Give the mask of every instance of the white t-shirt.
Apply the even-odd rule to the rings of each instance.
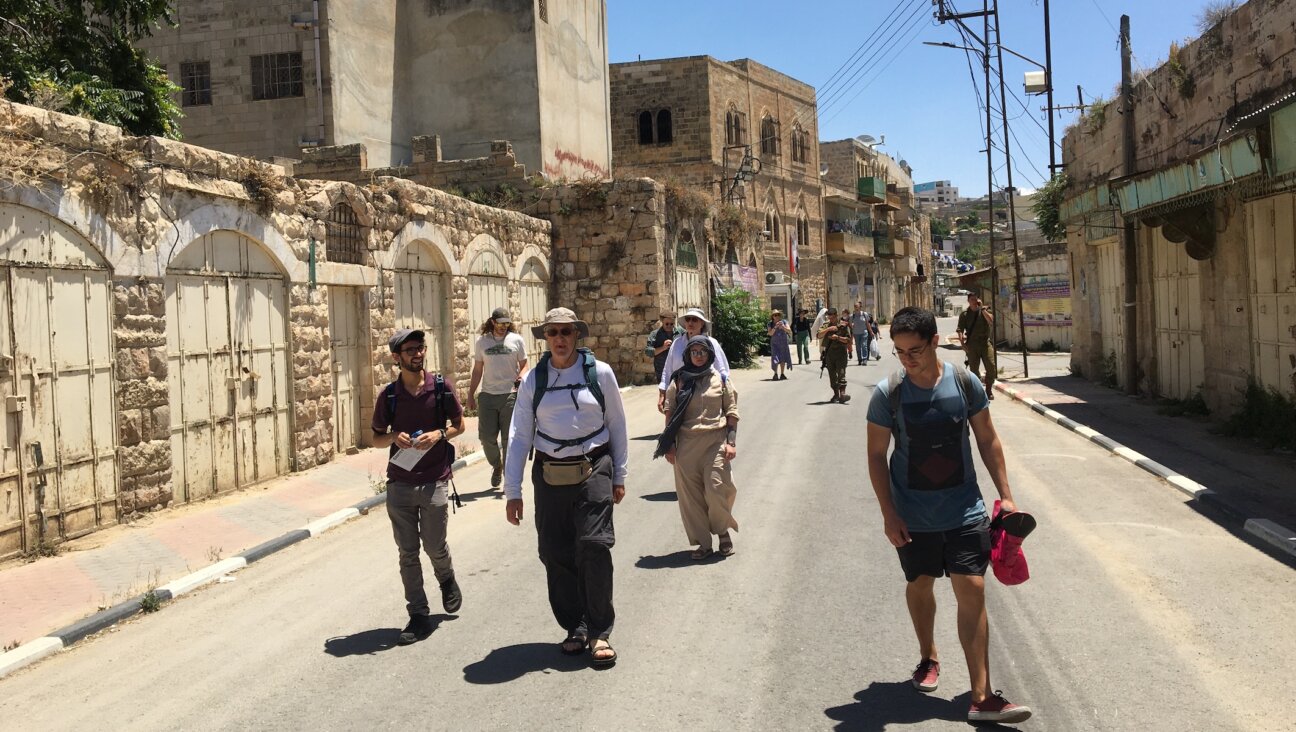
[[[481,336],[474,346],[475,361],[484,363],[480,386],[482,393],[497,394],[508,394],[512,392],[521,366],[527,359],[525,342],[519,334],[510,332],[500,339],[489,333]]]

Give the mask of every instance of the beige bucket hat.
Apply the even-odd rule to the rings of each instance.
[[[533,336],[544,339],[544,330],[547,325],[554,324],[572,324],[576,329],[578,337],[583,338],[589,335],[588,323],[578,319],[573,311],[567,308],[559,307],[549,310],[546,314],[544,320],[539,324],[532,327]]]

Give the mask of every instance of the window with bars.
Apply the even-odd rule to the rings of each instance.
[[[183,107],[207,105],[212,104],[210,62],[195,62],[181,63],[180,70],[181,101]]]
[[[326,246],[326,259],[333,262],[357,264],[363,264],[366,250],[366,227],[360,224],[358,219],[352,208],[347,203],[339,203],[332,210],[327,223]]]
[[[291,52],[251,56],[251,64],[253,100],[268,100],[304,96],[303,83],[302,56],[301,52]]]

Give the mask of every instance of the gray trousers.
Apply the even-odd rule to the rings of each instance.
[[[400,572],[409,616],[428,615],[430,611],[424,583],[420,554],[420,543],[430,558],[438,584],[454,577],[451,557],[446,539],[448,526],[448,481],[416,485],[388,480],[386,505],[399,555]]]
[[[478,409],[478,433],[488,463],[494,468],[501,468],[506,461],[508,436],[517,392],[506,394],[493,394],[482,392],[477,395]]]

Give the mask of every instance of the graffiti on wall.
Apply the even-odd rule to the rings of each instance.
[[[559,164],[545,163],[545,174],[555,178],[563,177],[563,166],[573,166],[601,179],[606,179],[610,177],[610,171],[593,161],[582,157],[575,153],[561,149],[554,149],[553,154],[554,158]]]

